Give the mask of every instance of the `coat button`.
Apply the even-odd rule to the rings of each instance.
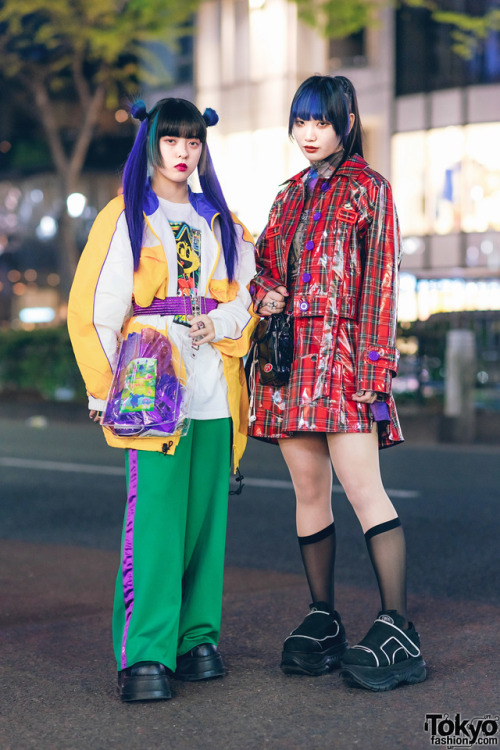
[[[378,361],[380,355],[379,354],[377,351],[370,351],[368,355],[368,357],[371,361],[375,362]]]
[[[299,305],[299,309],[303,312],[305,312],[309,309],[309,305],[306,301],[302,301]]]
[[[312,218],[313,218],[314,221],[319,221],[321,217],[321,212],[317,211],[319,212],[315,212]]]
[[[324,192],[328,191],[330,186],[329,183],[326,182],[322,184],[321,189]]]
[[[312,250],[314,247],[314,241],[310,240],[306,242],[305,247],[308,250]]]
[[[304,272],[302,275],[302,280],[304,283],[308,283],[311,279],[311,274],[308,272]]]

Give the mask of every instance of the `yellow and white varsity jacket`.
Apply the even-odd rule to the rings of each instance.
[[[103,410],[113,377],[120,339],[147,326],[156,329],[168,337],[168,328],[172,323],[172,316],[152,315],[133,316],[132,300],[142,307],[148,307],[155,297],[160,299],[177,295],[177,255],[173,233],[154,193],[150,188],[145,203],[145,225],[139,267],[134,272],[132,252],[122,196],[113,199],[97,216],[78,265],[69,298],[68,315],[68,328],[76,359],[86,386],[89,399],[89,409]],[[238,247],[238,260],[233,281],[229,282],[221,246],[219,215],[201,193],[190,193],[190,202],[198,214],[206,220],[216,241],[208,243],[204,251],[198,288],[199,294],[217,300],[219,306],[209,314],[214,323],[216,338],[211,344],[221,355],[233,428],[234,469],[236,469],[246,446],[246,429],[248,418],[248,397],[242,358],[248,351],[252,332],[259,319],[253,311],[252,301],[248,288],[256,272],[253,237],[234,216]],[[105,439],[110,446],[175,453],[179,438],[153,437],[135,438],[115,436],[109,429],[104,428]]]

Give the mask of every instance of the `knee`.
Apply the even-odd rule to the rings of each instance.
[[[358,518],[367,513],[371,513],[379,511],[386,512],[393,507],[392,503],[390,499],[382,486],[350,485],[352,486],[344,486],[344,490]]]
[[[307,508],[321,508],[327,505],[331,506],[331,493],[330,489],[317,485],[308,485],[310,486],[295,487],[297,506],[302,509]]]
[[[353,485],[347,486],[343,485],[344,492],[345,492],[350,503],[357,514],[361,512],[373,502],[373,492],[370,492],[366,487]]]

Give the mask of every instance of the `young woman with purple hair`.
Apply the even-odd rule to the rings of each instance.
[[[254,248],[251,235],[229,211],[214,170],[206,141],[207,127],[219,119],[212,109],[202,114],[190,101],[169,97],[158,101],[148,113],[143,101],[135,104],[131,113],[142,122],[124,170],[122,195],[111,201],[97,217],[77,269],[69,300],[68,324],[75,354],[89,394],[90,418],[99,422],[117,365],[117,343],[133,334],[161,332],[171,349],[181,353],[183,369],[193,386],[189,409],[190,429],[182,436],[154,434],[138,438],[103,428],[108,444],[125,449],[128,493],[113,613],[113,640],[118,669],[118,692],[123,701],[161,700],[171,698],[169,676],[188,681],[224,676],[224,666],[217,648],[221,621],[222,585],[231,447],[235,471],[246,444],[245,409],[248,403],[242,364],[256,320],[248,288],[255,271]],[[202,193],[191,192],[187,179],[197,170]]]
[[[421,682],[427,676],[417,633],[406,612],[405,540],[398,514],[382,485],[377,450],[403,441],[390,385],[397,370],[398,356],[395,346],[398,266],[400,258],[399,230],[390,184],[363,159],[362,132],[354,86],[346,77],[316,76],[307,79],[297,90],[290,109],[289,132],[311,165],[285,183],[271,209],[268,223],[257,244],[258,256],[254,298],[255,308],[263,317],[284,310],[294,315],[294,353],[289,384],[277,388],[260,383],[257,370],[251,396],[250,435],[278,443],[290,472],[296,495],[296,517],[298,540],[312,600],[309,613],[284,642],[281,666],[286,673],[319,675],[341,665],[345,679],[375,691],[390,689],[401,683]],[[332,465],[360,522],[379,586],[382,608],[363,641],[350,649],[334,599],[336,532],[331,503]]]

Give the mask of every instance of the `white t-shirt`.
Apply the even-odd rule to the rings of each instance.
[[[190,328],[184,316],[169,316],[168,333],[173,343],[180,349],[193,390],[190,411],[191,418],[202,420],[230,417],[227,383],[224,376],[222,358],[218,350],[210,344],[202,344],[198,350],[194,349],[189,334]],[[160,208],[167,218],[174,235],[177,254],[178,294],[190,294],[189,289],[196,288],[200,296],[205,291],[198,287],[200,266],[203,262],[204,250],[206,254],[208,243],[217,243],[205,219],[198,214],[190,203],[174,203],[159,197]]]

